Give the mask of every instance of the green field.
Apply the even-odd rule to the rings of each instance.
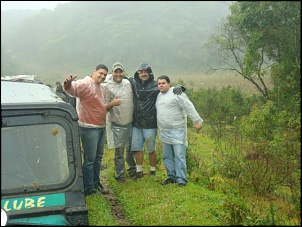
[[[127,179],[127,185],[119,185],[114,178],[114,163],[113,159],[114,151],[106,149],[102,165],[106,167],[101,172],[101,178],[105,186],[109,188],[111,192],[116,198],[120,207],[123,211],[123,219],[117,217],[113,208],[108,205],[108,201],[103,195],[94,195],[86,198],[89,211],[89,219],[90,225],[115,226],[124,226],[128,225],[143,226],[221,226],[236,224],[236,219],[239,224],[241,220],[247,225],[271,225],[278,223],[285,225],[298,226],[301,221],[299,214],[291,214],[295,209],[281,199],[266,198],[256,197],[252,195],[243,199],[238,194],[235,189],[232,189],[231,185],[236,183],[218,176],[211,177],[191,171],[188,175],[189,182],[186,187],[179,188],[176,183],[164,186],[159,183],[166,179],[166,173],[165,168],[161,160],[161,146],[158,140],[156,146],[158,157],[157,173],[156,177],[150,177],[147,155],[145,155],[143,168],[146,175],[141,179],[134,181]],[[213,140],[203,131],[197,133],[192,130],[189,130],[188,138],[189,142],[187,161],[188,163],[188,156],[192,157],[196,157],[198,168],[207,168],[200,172],[210,172],[214,164],[213,157],[216,151],[216,146]],[[274,208],[274,215],[271,214],[272,204]],[[189,165],[193,165],[191,157]]]

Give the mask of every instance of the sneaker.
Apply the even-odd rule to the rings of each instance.
[[[137,180],[139,178],[143,178],[144,176],[143,171],[139,171],[141,172],[136,172],[136,174],[130,179],[134,180]]]
[[[108,194],[109,192],[109,190],[104,188],[101,184],[102,183],[97,183],[99,184],[95,184],[95,189],[103,194]]]
[[[87,193],[85,193],[85,196],[97,194],[99,194],[101,193],[96,190],[94,188],[93,190]]]
[[[180,187],[183,187],[187,185],[184,183],[178,183],[179,188]]]
[[[156,176],[156,171],[150,171],[150,176]]]
[[[126,180],[123,178],[118,178],[116,179],[119,184],[126,184]]]
[[[175,183],[177,182],[173,179],[169,178],[167,179],[160,184],[164,185],[171,184],[171,183]]]

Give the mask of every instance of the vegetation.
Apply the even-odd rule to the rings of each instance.
[[[113,150],[106,150],[102,165],[108,167],[101,171],[102,180],[118,198],[119,202],[123,209],[126,217],[133,225],[142,226],[215,226],[238,225],[276,225],[297,226],[301,224],[299,203],[294,204],[290,197],[290,191],[288,187],[282,186],[272,194],[258,195],[251,190],[243,193],[243,188],[247,189],[251,186],[241,186],[244,180],[240,182],[230,175],[236,171],[242,171],[236,155],[231,157],[226,154],[223,158],[217,142],[210,137],[211,127],[206,125],[201,132],[195,133],[192,126],[189,130],[189,145],[187,154],[188,174],[189,182],[186,187],[179,187],[175,184],[163,186],[159,182],[166,180],[166,172],[162,160],[161,146],[158,140],[156,147],[158,153],[157,164],[157,176],[153,177],[147,175],[143,178],[136,181],[127,180],[127,185],[119,185],[114,178]],[[106,209],[106,202],[103,196],[96,195],[86,198],[89,209],[89,219],[90,225],[101,225],[106,226],[113,225],[118,226],[113,214]],[[149,173],[148,159],[145,158],[144,172]],[[253,160],[241,160],[241,164],[247,165],[252,164]],[[260,182],[264,179],[259,177]]]
[[[301,2],[269,1],[252,2],[248,1],[238,1],[230,6],[231,14],[226,19],[209,41],[212,50],[217,50],[216,54],[201,52],[205,30],[203,26],[195,26],[203,21],[201,10],[202,3],[197,2],[192,5],[181,2],[167,6],[164,2],[149,2],[147,6],[137,3],[136,7],[127,3],[108,3],[92,2],[87,5],[82,2],[71,2],[66,12],[63,6],[52,12],[45,11],[31,19],[31,25],[17,26],[1,43],[6,43],[5,50],[1,48],[3,72],[12,73],[20,70],[40,70],[39,65],[54,67],[60,71],[50,70],[53,79],[62,78],[60,73],[69,71],[68,67],[83,72],[83,67],[91,69],[99,62],[110,64],[118,60],[131,67],[131,73],[140,61],[146,60],[163,74],[171,75],[172,82],[176,81],[187,88],[187,94],[204,120],[204,126],[200,134],[192,131],[192,124],[189,120],[189,145],[187,149],[187,159],[189,184],[183,188],[173,185],[161,186],[160,182],[166,179],[165,169],[162,162],[160,143],[157,139],[157,176],[153,178],[147,176],[134,182],[129,181],[127,185],[120,185],[114,180],[113,151],[106,150],[103,165],[108,167],[100,173],[112,191],[115,192],[128,220],[134,225],[275,225],[301,226],[301,90],[300,86],[301,38]],[[107,203],[102,196],[87,197],[90,225],[120,225],[114,219]],[[205,59],[212,64],[208,68],[215,71],[224,70],[220,77],[201,74],[201,62]],[[21,33],[25,41],[8,50],[9,42],[15,43]],[[48,18],[47,29],[41,25],[37,18]],[[80,9],[84,11],[75,18],[71,16]],[[208,80],[213,82],[217,77],[219,82],[209,85]],[[100,8],[106,17],[99,18]],[[163,18],[168,19],[168,23],[159,23]],[[119,17],[112,13],[111,8],[118,12]],[[188,18],[194,20],[193,24],[188,23]],[[74,31],[82,32],[74,37]],[[209,8],[217,6],[215,1]],[[215,57],[220,57],[220,61],[214,61]],[[33,56],[28,57],[27,52],[31,52]],[[124,42],[120,42],[119,37],[123,37]],[[111,59],[117,55],[121,59]],[[27,69],[22,63],[29,64]],[[146,164],[144,171],[149,172]],[[42,34],[47,34],[49,38],[45,38]],[[91,58],[99,55],[100,52],[102,57]],[[66,19],[60,20],[62,14]],[[86,40],[83,46],[81,40]],[[227,77],[227,82],[221,85]],[[104,30],[107,35],[105,41]],[[144,40],[143,44],[137,40]],[[252,86],[256,90],[249,90]]]
[[[111,183],[116,191],[129,219],[136,225],[196,225],[272,225],[301,226],[300,212],[301,208],[301,132],[300,63],[301,59],[300,46],[301,35],[300,31],[301,15],[301,2],[236,2],[231,7],[232,14],[228,18],[224,27],[236,32],[236,39],[231,39],[225,29],[222,36],[215,39],[223,50],[230,51],[234,58],[238,68],[224,68],[236,71],[255,86],[260,94],[247,96],[234,87],[226,86],[220,89],[208,88],[188,89],[187,93],[206,122],[202,136],[190,131],[187,162],[189,183],[186,188],[179,188],[174,185],[169,185],[169,192],[166,193],[167,188],[159,185],[165,174],[161,173],[154,179],[148,178],[135,182],[131,182],[125,187],[116,184],[111,174]],[[267,76],[271,77],[273,86],[270,90],[264,80]],[[234,41],[229,49],[225,48],[226,41]],[[185,81],[178,81],[187,87]],[[162,163],[158,161],[160,171]],[[156,211],[159,205],[160,212]],[[138,190],[142,193],[137,195]]]
[[[301,2],[285,2],[281,1],[275,2],[261,1],[263,2],[241,2],[235,3],[230,7],[231,14],[218,30],[219,34],[213,36],[210,42],[210,46],[217,46],[216,50],[220,52],[220,60],[223,69],[236,71],[243,77],[255,85],[266,100],[272,99],[267,87],[262,78],[270,73],[277,88],[280,89],[289,94],[294,90],[295,94],[300,88],[300,65],[301,55],[300,51],[301,47]],[[285,86],[283,81],[288,81]],[[276,95],[274,90],[273,95]],[[222,68],[215,68],[217,70]]]

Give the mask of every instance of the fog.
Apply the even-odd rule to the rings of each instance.
[[[97,64],[102,63],[107,65],[110,70],[114,62],[119,61],[124,64],[127,74],[132,75],[142,61],[148,62],[156,76],[160,74],[181,74],[186,75],[206,71],[206,63],[215,63],[215,56],[206,49],[205,45],[211,35],[230,13],[229,6],[232,2],[212,1],[174,1],[170,2],[160,1],[122,1],[74,1],[56,5],[55,9],[27,10],[1,10],[1,76],[23,74],[37,75],[41,78],[54,81],[59,80],[70,73],[79,75],[79,79],[91,73]],[[43,3],[54,3],[54,2],[48,1]]]
[[[1,9],[2,11],[13,10],[34,10],[49,9],[53,10],[58,4],[67,3],[70,1],[1,1]]]

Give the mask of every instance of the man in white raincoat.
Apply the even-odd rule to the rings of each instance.
[[[125,163],[124,152],[126,148],[126,161],[129,167],[127,170],[129,177],[132,178],[136,173],[136,165],[133,154],[131,151],[132,129],[133,113],[133,94],[131,85],[128,79],[124,79],[125,73],[124,67],[121,63],[117,62],[113,64],[111,78],[109,75],[103,84],[105,94],[105,98],[106,104],[110,103],[113,99],[120,99],[120,105],[110,106],[106,109],[109,111],[107,115],[107,141],[109,149],[115,148],[114,164],[115,164],[115,176],[116,180],[120,183],[125,183]]]
[[[197,132],[201,129],[203,120],[199,115],[194,106],[185,93],[178,95],[174,94],[171,85],[169,77],[165,75],[160,75],[157,80],[158,88],[160,92],[157,97],[156,104],[155,104],[157,111],[157,124],[159,132],[159,138],[162,142],[163,156],[163,160],[167,173],[167,179],[161,185],[166,185],[172,183],[178,183],[178,186],[186,186],[187,182],[186,175],[187,170],[186,161],[187,131],[187,117],[188,115],[193,122]]]

